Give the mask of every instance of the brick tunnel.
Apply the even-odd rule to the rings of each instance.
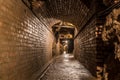
[[[0,0],[0,80],[120,80],[120,15],[120,0]]]

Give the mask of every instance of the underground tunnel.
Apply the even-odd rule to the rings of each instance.
[[[120,80],[120,22],[120,0],[0,0],[0,80]]]

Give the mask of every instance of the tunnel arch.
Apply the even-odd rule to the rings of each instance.
[[[57,23],[52,26],[52,30],[55,37],[55,39],[56,45],[52,46],[54,47],[54,46],[58,47],[56,49],[58,54],[63,54],[63,47],[62,49],[63,45],[62,40],[70,40],[68,41],[72,43],[70,45],[69,43],[68,49],[71,48],[75,47],[74,46],[74,38],[77,32],[77,30],[75,26],[75,25],[72,24],[72,23],[60,21],[60,22]],[[68,51],[69,53],[69,51],[72,52],[73,50],[72,49]],[[53,51],[54,54],[55,50],[55,48]]]

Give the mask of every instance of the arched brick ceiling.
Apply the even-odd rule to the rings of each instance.
[[[84,20],[84,19],[89,13],[90,10],[88,5],[90,4],[90,1],[86,2],[88,4],[85,4],[85,0],[83,3],[83,0],[46,0],[41,2],[45,3],[37,9],[34,9],[34,10],[40,18],[42,17],[48,25],[49,26],[51,26],[56,23],[60,21],[61,20],[67,22],[69,22],[75,25],[79,28]],[[93,0],[91,1],[92,2]]]
[[[47,7],[50,13],[51,14],[53,15],[51,16],[57,19],[63,20],[64,21],[73,23],[73,24],[78,26],[82,20],[84,16],[85,17],[86,16],[89,10],[85,4],[79,0],[73,1],[75,0],[49,0],[48,3]]]

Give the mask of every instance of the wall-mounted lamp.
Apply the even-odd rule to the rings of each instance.
[[[65,42],[67,45],[68,41],[68,40],[66,40]]]
[[[97,26],[96,29],[95,33],[96,37],[97,37],[101,36],[103,28],[103,26],[101,25],[99,26]]]

